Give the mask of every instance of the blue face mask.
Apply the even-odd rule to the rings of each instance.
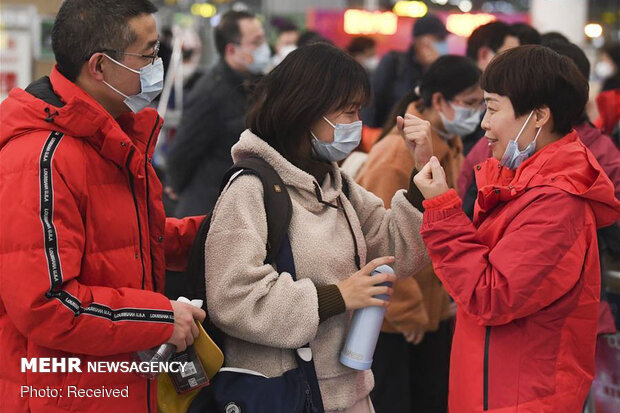
[[[322,160],[330,162],[337,162],[344,159],[360,145],[362,134],[362,121],[358,121],[348,124],[334,124],[324,117],[322,118],[334,128],[334,138],[333,142],[322,142],[311,132],[313,137],[312,144],[315,155]]]
[[[109,56],[105,54],[103,55],[118,65],[132,72],[140,75],[141,90],[138,94],[130,96],[126,95],[105,81],[103,81],[107,86],[125,98],[124,102],[131,111],[136,113],[148,106],[161,92],[163,88],[164,78],[164,73],[163,62],[161,58],[157,58],[154,63],[146,65],[139,70],[135,70],[117,61]]]
[[[446,131],[452,136],[457,135],[462,137],[473,133],[479,125],[481,117],[482,111],[478,109],[469,108],[450,104],[454,110],[455,114],[454,120],[447,119],[443,113],[439,112],[440,117]]]
[[[530,157],[535,152],[537,139],[542,129],[543,128],[538,128],[538,130],[533,141],[522,151],[519,150],[517,142],[528,123],[534,112],[533,110],[532,110],[515,139],[510,141],[508,144],[500,162],[500,164],[510,169],[517,169],[521,163]]]
[[[435,49],[440,56],[443,56],[449,54],[449,46],[447,42],[448,41],[442,40],[444,41],[434,42],[434,45],[433,43]]]

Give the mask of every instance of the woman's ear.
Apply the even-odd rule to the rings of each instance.
[[[551,119],[551,112],[548,106],[542,106],[542,107],[535,110],[535,124],[536,128],[540,128],[550,123]]]
[[[438,112],[441,111],[441,110],[446,103],[444,98],[442,94],[439,92],[435,92],[431,97],[431,105],[434,110]]]

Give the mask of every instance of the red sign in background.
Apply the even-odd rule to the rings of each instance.
[[[316,31],[333,42],[339,47],[346,47],[353,37],[358,36],[347,34],[344,29],[344,10],[309,10],[307,14],[307,29]],[[406,50],[411,43],[412,37],[412,29],[416,19],[408,17],[398,17],[396,33],[392,35],[383,35],[379,34],[365,35],[374,39],[377,43],[377,51],[380,56],[391,50]],[[466,46],[466,38],[454,35],[447,39],[451,53],[464,55]],[[496,18],[509,24],[520,22],[528,23],[530,14],[524,13],[507,15],[501,14],[494,14]],[[445,24],[449,16],[457,13],[437,12],[436,14]]]

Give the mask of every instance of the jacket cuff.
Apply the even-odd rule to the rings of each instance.
[[[425,211],[423,203],[424,199],[423,195],[414,183],[412,178],[419,172],[414,168],[411,174],[409,182],[409,187],[405,195],[406,198],[411,204],[413,206],[420,211],[423,212]]]
[[[456,212],[461,211],[462,202],[457,193],[454,189],[450,189],[445,193],[439,196],[423,201],[423,205],[425,210],[423,219],[424,223],[428,223],[440,220],[452,215]]]
[[[318,303],[319,323],[323,322],[331,317],[345,312],[346,308],[344,300],[338,288],[334,283],[329,285],[319,286],[317,288]]]

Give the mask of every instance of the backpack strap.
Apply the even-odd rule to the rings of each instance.
[[[203,309],[206,311],[206,302],[204,302],[204,298],[206,295],[205,281],[204,277],[205,271],[205,248],[206,240],[210,225],[212,214],[210,211],[202,221],[198,229],[195,237],[190,248],[187,267],[183,277],[183,286],[181,295],[191,299],[199,299],[203,300]]]
[[[270,264],[274,263],[283,240],[287,233],[292,214],[292,204],[287,190],[277,172],[265,161],[259,158],[248,158],[238,162],[229,169],[223,177],[220,189],[220,193],[231,183],[240,176],[250,174],[258,177],[262,182],[264,190],[264,202],[267,219],[268,230],[267,251],[265,262]],[[198,229],[197,233],[190,249],[187,268],[185,272],[184,283],[185,287],[182,291],[182,295],[188,298],[204,299],[206,294],[204,278],[205,270],[205,264],[204,249],[212,218],[212,211],[205,216]]]
[[[249,158],[237,162],[226,174],[221,191],[241,175],[251,174],[260,178],[263,184],[265,209],[267,217],[268,231],[267,255],[264,263],[275,264],[279,273],[286,272],[290,274],[293,280],[297,282],[296,269],[290,239],[288,235],[288,229],[292,215],[292,203],[286,187],[278,174],[267,162],[259,158]],[[313,356],[308,361],[300,356],[300,351],[296,350],[294,354],[298,365],[305,377],[308,395],[306,401],[306,412],[323,413],[324,409]],[[307,350],[306,354],[311,354],[309,343],[302,346],[303,351]]]
[[[228,171],[224,177],[220,193],[231,183],[241,175],[251,174],[258,177],[261,181],[263,185],[264,197],[264,205],[267,218],[268,233],[266,263],[274,263],[282,242],[287,234],[292,215],[292,205],[290,197],[286,188],[281,178],[271,165],[261,158],[248,158],[235,163]]]

